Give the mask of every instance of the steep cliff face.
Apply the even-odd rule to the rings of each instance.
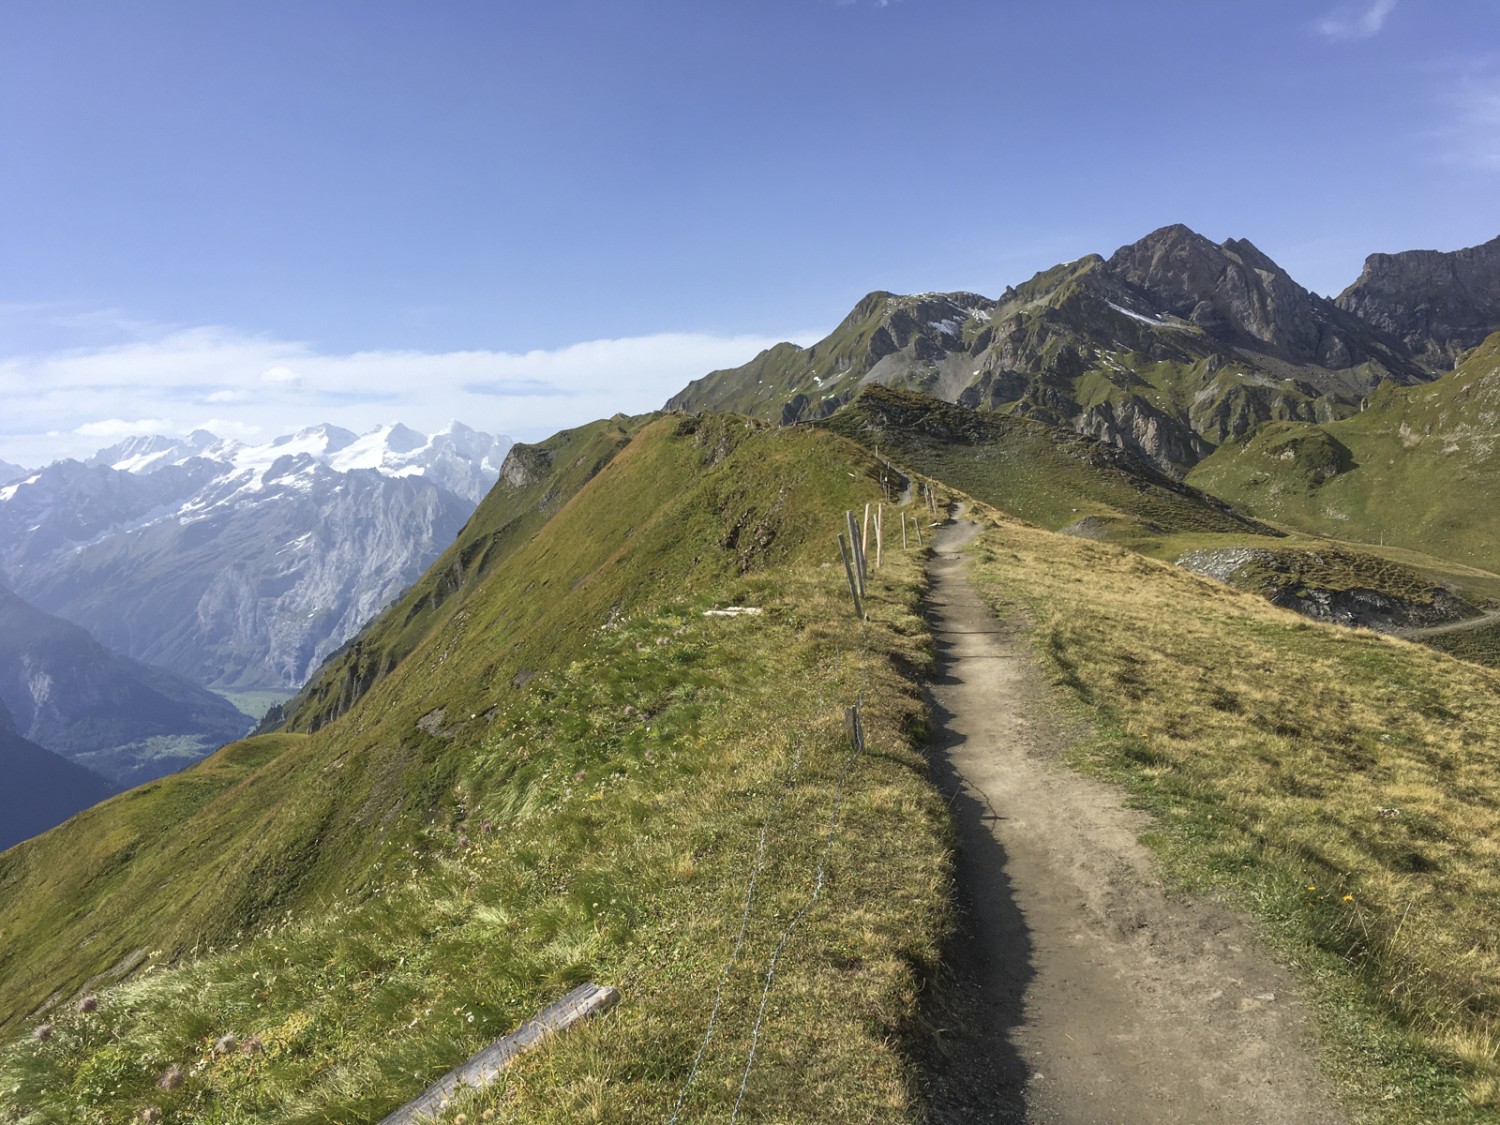
[[[1340,370],[1371,360],[1395,372],[1405,372],[1410,362],[1386,342],[1376,340],[1368,327],[1330,301],[1309,292],[1248,240],[1231,239],[1217,245],[1186,227],[1175,224],[1117,251],[1104,266],[1108,274],[1138,289],[1159,311],[1187,320],[1219,342],[1297,364]]]
[[[1369,255],[1359,278],[1336,299],[1339,307],[1401,340],[1414,356],[1437,371],[1451,368],[1460,352],[1475,346],[1500,328],[1500,236],[1482,245],[1450,252],[1421,250]]]
[[[1381,381],[1407,385],[1430,377],[1395,340],[1299,285],[1248,240],[1214,243],[1183,226],[1170,226],[1119,250],[1109,260],[1093,255],[1045,271],[994,300],[972,293],[894,295],[880,290],[863,298],[830,336],[808,349],[778,344],[739,369],[715,372],[685,388],[667,404],[672,409],[734,409],[782,423],[825,418],[869,383],[914,390],[967,406],[1012,412],[1076,429],[1129,450],[1163,471],[1180,475],[1224,441],[1271,420],[1325,421],[1352,413]]]

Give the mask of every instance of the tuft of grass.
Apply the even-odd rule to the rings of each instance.
[[[1159,820],[1152,841],[1172,876],[1259,915],[1267,937],[1310,986],[1324,1031],[1325,1063],[1356,1104],[1383,1122],[1485,1121],[1499,1070],[1491,1047],[1500,1028],[1500,956],[1493,907],[1500,890],[1500,676],[1405,641],[1312,623],[1243,593],[1111,545],[1053,535],[998,517],[978,548],[974,574],[998,612],[1030,621],[1037,649],[1063,693],[1092,722],[1094,733],[1073,751],[1078,766],[1122,782]]]

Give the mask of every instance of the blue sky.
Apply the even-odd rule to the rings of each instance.
[[[227,436],[262,437],[326,419],[360,430],[395,417],[429,430],[448,417],[528,439],[617,410],[648,410],[692,376],[745,360],[777,338],[815,339],[868,290],[972,289],[991,295],[1057,262],[1114,249],[1170,222],[1184,222],[1212,238],[1248,237],[1315,291],[1338,292],[1372,251],[1469,246],[1500,234],[1500,6],[1489,0],[1014,2],[1010,0],[582,0],[398,3],[13,0],[0,8],[0,459],[31,465],[88,451],[124,433],[210,426]]]

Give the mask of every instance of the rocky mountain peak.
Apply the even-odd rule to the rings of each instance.
[[[408,453],[421,448],[428,444],[428,439],[422,434],[399,422],[395,422],[385,432],[385,443],[388,449],[400,453]]]
[[[1393,254],[1379,253],[1369,255],[1359,278],[1337,298],[1337,306],[1401,340],[1412,353],[1435,370],[1451,368],[1460,352],[1475,346],[1500,327],[1500,236],[1483,244],[1451,252],[1412,250]]]
[[[1249,347],[1287,361],[1337,369],[1352,366],[1370,354],[1360,343],[1360,325],[1343,320],[1332,303],[1297,284],[1274,260],[1245,239],[1229,239],[1219,245],[1180,224],[1161,229],[1117,251],[1106,263],[1105,273],[1138,289],[1155,311],[1186,319],[1222,342],[1236,347]]]
[[[288,445],[308,446],[327,455],[346,448],[357,440],[359,435],[341,427],[325,423],[299,430],[296,434],[276,438],[271,443],[273,447]]]

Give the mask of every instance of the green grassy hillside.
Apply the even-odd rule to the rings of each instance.
[[[308,733],[280,733],[236,743],[194,769],[110,801],[0,858],[0,1021],[13,1038],[0,1051],[0,1101],[7,1121],[121,1122],[157,1106],[169,1121],[371,1121],[583,978],[617,985],[626,999],[612,1015],[516,1069],[486,1107],[510,1121],[664,1120],[679,1101],[698,1117],[733,1099],[756,1041],[745,1097],[760,1120],[905,1121],[911,1117],[911,1079],[898,1047],[948,921],[944,812],[910,743],[924,723],[914,676],[926,661],[917,562],[896,558],[872,585],[868,626],[852,619],[832,537],[843,510],[878,496],[876,463],[860,448],[828,432],[763,429],[740,418],[640,420],[603,465],[491,565],[472,568],[441,602],[409,620],[410,651],[345,714]],[[842,713],[863,696],[870,753],[851,755]],[[756,1020],[772,952],[780,946],[770,1007]],[[503,529],[479,515],[465,534],[472,545]],[[708,617],[708,608],[754,604],[760,615]],[[716,1030],[696,1072],[692,1068],[712,1016]],[[97,1010],[74,1010],[82,993],[98,993]],[[185,1079],[171,1090],[159,1083],[176,1066]]]
[[[1230,500],[1256,516],[1343,539],[1399,546],[1500,573],[1500,517],[1490,499],[1500,485],[1500,340],[1498,334],[1470,353],[1454,371],[1425,386],[1380,388],[1359,415],[1321,425],[1282,423],[1261,427],[1247,441],[1225,445],[1189,473],[1189,482]]]
[[[1053,530],[1082,521],[1095,535],[1124,541],[1173,532],[1205,532],[1277,535],[1273,530],[1237,515],[1226,504],[1170,478],[1126,452],[1073,431],[1024,418],[956,406],[922,394],[871,385],[822,425],[863,443],[901,467],[939,479],[1002,510]]]
[[[540,529],[639,432],[649,418],[618,416],[560,433],[536,445],[515,445],[507,458],[503,475],[446,551],[420,579],[351,642],[332,656],[294,699],[269,713],[261,729],[314,730],[346,711],[422,641],[449,621],[463,599],[453,595],[472,585]]]

